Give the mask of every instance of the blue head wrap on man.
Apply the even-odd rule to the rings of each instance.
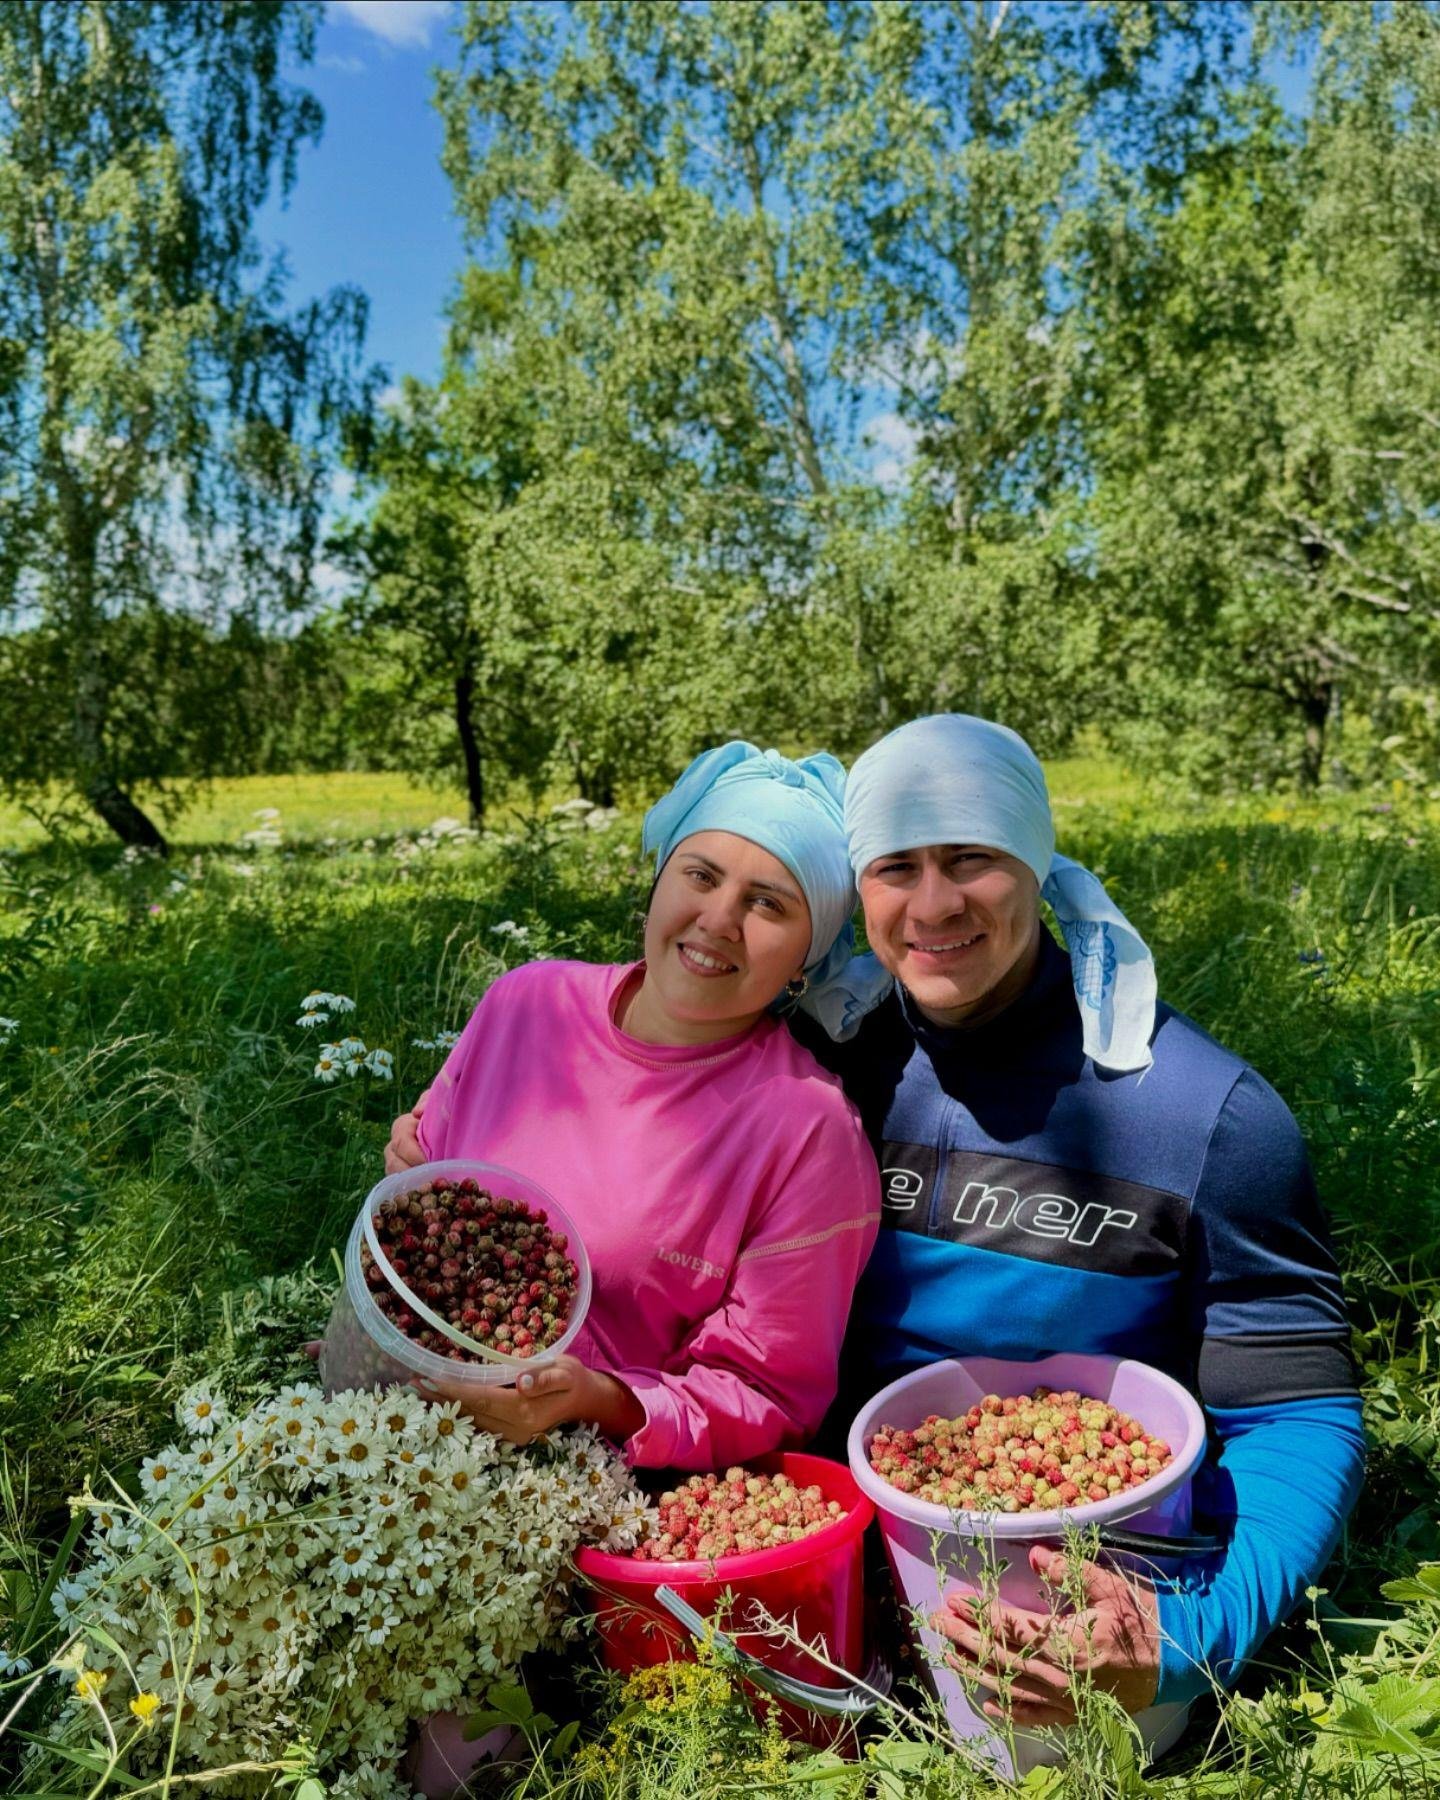
[[[1147,1069],[1155,1021],[1156,987],[1153,961],[1146,945],[1091,872],[1055,852],[1055,832],[1043,770],[1032,750],[1018,734],[1003,726],[970,715],[942,714],[915,719],[886,736],[857,759],[846,787],[845,810],[851,860],[857,878],[877,857],[929,845],[974,844],[1005,852],[1027,865],[1054,913],[1069,951],[1086,1052],[1098,1065],[1111,1070]],[[837,1040],[852,1036],[862,1018],[890,990],[890,979],[874,958],[856,958],[848,970],[808,1007]]]

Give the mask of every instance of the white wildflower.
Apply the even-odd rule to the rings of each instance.
[[[338,1046],[334,1044],[323,1044],[320,1049],[313,1073],[316,1080],[328,1084],[338,1080],[343,1071],[338,1054]]]
[[[76,1577],[63,1579],[57,1583],[52,1595],[52,1604],[63,1625],[74,1619],[83,1612],[95,1587],[99,1584],[101,1577],[98,1572],[86,1570]]]
[[[367,1047],[362,1039],[354,1037],[345,1037],[333,1046],[325,1046],[331,1051],[345,1074],[352,1077],[361,1073],[365,1066]]]
[[[318,1772],[329,1791],[361,1800],[394,1800],[393,1773],[415,1722],[438,1710],[475,1705],[492,1675],[512,1676],[521,1655],[565,1636],[564,1604],[575,1549],[631,1528],[646,1509],[617,1460],[599,1463],[593,1433],[558,1432],[543,1446],[520,1450],[477,1430],[453,1405],[433,1407],[408,1388],[348,1391],[327,1398],[307,1383],[278,1390],[232,1422],[217,1423],[213,1389],[200,1382],[184,1398],[187,1445],[166,1445],[142,1465],[141,1486],[165,1538],[143,1520],[146,1542],[122,1551],[115,1538],[135,1528],[119,1505],[95,1505],[81,1574],[56,1585],[51,1607],[67,1626],[107,1645],[105,1659],[86,1664],[86,1641],[77,1637],[59,1729],[89,1730],[107,1680],[130,1691],[128,1669],[160,1706],[174,1707],[180,1671],[195,1659],[186,1697],[194,1711],[175,1721],[175,1774],[189,1777],[222,1759],[280,1761],[307,1718],[327,1718]],[[170,1730],[140,1734],[128,1753],[135,1774],[154,1778],[169,1754]],[[206,1397],[215,1409],[202,1420],[194,1415]],[[190,1570],[202,1584],[198,1609]]]
[[[140,1472],[141,1487],[147,1497],[158,1497],[171,1489],[181,1465],[181,1460],[164,1457],[147,1457],[142,1462]]]
[[[569,801],[552,806],[551,813],[556,816],[574,818],[582,817],[596,810],[594,803],[579,796]]]
[[[356,1003],[347,996],[322,990],[313,990],[301,1000],[301,1015],[295,1023],[303,1029],[330,1022],[332,1016],[354,1012]]]
[[[448,1052],[459,1040],[461,1034],[459,1030],[442,1029],[432,1038],[411,1038],[412,1046],[426,1050],[438,1050]]]
[[[6,1043],[19,1029],[19,1020],[14,1018],[0,1016],[0,1044]]]
[[[186,1390],[179,1401],[176,1411],[177,1422],[194,1436],[207,1437],[227,1421],[225,1408],[212,1389],[202,1384],[198,1384]]]
[[[490,927],[491,934],[509,938],[516,942],[522,942],[528,939],[530,933],[528,928],[517,924],[514,920],[506,919]]]

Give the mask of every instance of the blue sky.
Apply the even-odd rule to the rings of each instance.
[[[285,209],[272,201],[257,222],[262,243],[285,249],[292,271],[291,299],[307,299],[340,282],[355,283],[370,297],[369,358],[387,365],[393,380],[406,372],[430,379],[438,374],[444,329],[443,306],[462,259],[462,239],[439,158],[443,132],[431,99],[433,68],[455,59],[453,0],[326,0],[314,64],[291,72],[317,95],[327,114],[322,141],[301,154],[295,188]],[[899,481],[913,448],[912,433],[896,414],[877,404],[867,421],[872,476],[887,486]],[[1285,103],[1293,109],[1304,103],[1304,73],[1276,59],[1271,69]]]
[[[272,201],[257,221],[261,242],[285,249],[292,272],[291,297],[298,302],[345,281],[360,286],[370,298],[369,357],[388,365],[392,374],[437,375],[444,327],[441,308],[461,260],[461,232],[452,210],[449,184],[440,167],[441,125],[431,102],[432,69],[455,55],[448,0],[327,0],[314,65],[292,73],[320,99],[327,117],[322,141],[301,154],[296,184],[284,210]]]

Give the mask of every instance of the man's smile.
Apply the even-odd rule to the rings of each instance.
[[[906,940],[906,949],[912,953],[925,957],[943,957],[967,950],[983,939],[986,933],[978,932],[966,936],[933,941]]]

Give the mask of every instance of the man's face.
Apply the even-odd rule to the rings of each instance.
[[[1004,851],[976,845],[938,845],[898,852],[877,858],[860,873],[859,888],[869,942],[880,963],[905,987],[924,1014],[940,1025],[972,1024],[1001,1010],[1023,990],[1033,970],[1039,942],[1039,890],[1032,870]]]

